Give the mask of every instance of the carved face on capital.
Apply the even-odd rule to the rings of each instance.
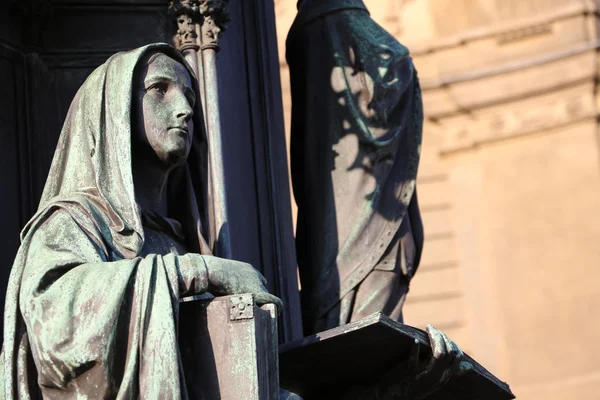
[[[190,151],[194,132],[193,113],[196,96],[194,92],[190,75],[183,65],[163,53],[154,53],[149,58],[145,66],[141,68],[136,78],[133,100],[134,104],[134,130],[133,134],[141,145],[151,150],[166,167],[175,167],[185,162]]]

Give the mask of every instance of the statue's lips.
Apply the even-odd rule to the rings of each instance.
[[[183,128],[175,127],[173,128],[169,128],[168,132],[171,134],[177,134],[183,136],[188,136],[189,134],[188,130]]]

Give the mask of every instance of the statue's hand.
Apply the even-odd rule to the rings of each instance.
[[[266,279],[251,265],[247,263],[233,260],[221,259],[217,262],[207,262],[208,277],[209,283],[209,292],[220,295],[226,295],[248,293],[253,293],[257,305],[261,305],[270,303],[275,304],[280,312],[282,308],[282,301],[277,297],[269,293],[265,287],[266,283]]]
[[[463,360],[463,353],[459,346],[453,341],[443,332],[430,325],[425,328],[428,333],[433,354],[429,362],[425,368],[417,374],[415,384],[416,386],[417,398],[422,398],[434,391],[438,388],[446,383],[453,375],[461,373],[466,367],[467,362]]]

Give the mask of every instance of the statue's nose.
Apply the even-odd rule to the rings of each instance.
[[[177,114],[177,118],[180,119],[181,119],[186,122],[190,120],[191,119],[193,115],[193,112],[190,107],[190,109],[185,111],[181,111]]]
[[[182,120],[186,122],[192,118],[194,112],[188,101],[186,97],[182,93],[175,101],[174,107],[176,114],[177,120]]]

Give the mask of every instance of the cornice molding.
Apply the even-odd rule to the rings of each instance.
[[[442,140],[439,147],[439,151],[442,156],[476,148],[485,144],[536,133],[549,131],[584,121],[596,121],[599,115],[594,92],[595,83],[589,82],[534,98],[518,102],[508,107],[498,107],[473,114],[456,116],[438,125]]]
[[[513,72],[524,69],[532,68],[575,56],[592,50],[596,50],[600,48],[600,39],[589,41],[564,49],[560,49],[556,51],[527,59],[514,61],[491,67],[443,77],[434,82],[428,81],[422,82],[422,91],[436,89],[458,83],[477,80]]]
[[[585,15],[599,15],[599,8],[595,4],[585,3],[571,3],[562,8],[551,10],[545,13],[498,23],[488,26],[475,28],[444,38],[438,38],[423,42],[409,44],[412,56],[421,56],[461,46],[473,41],[493,38],[497,38],[499,42],[505,41],[507,37],[520,32],[527,32],[540,26],[545,27],[559,21]]]

